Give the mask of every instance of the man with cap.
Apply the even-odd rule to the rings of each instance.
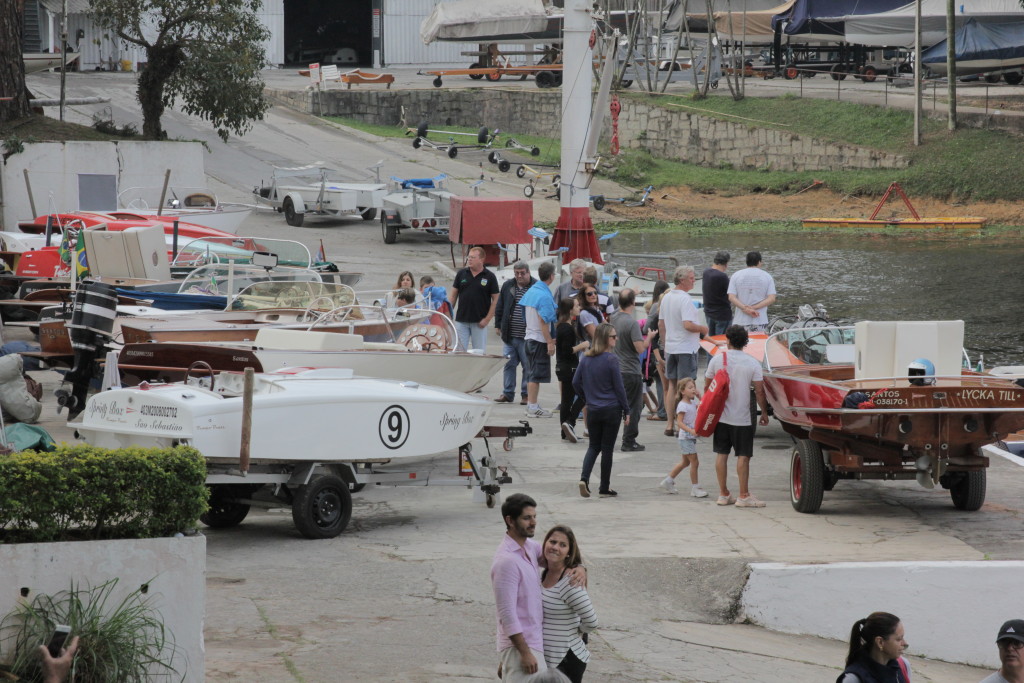
[[[1004,623],[999,630],[996,641],[1001,665],[999,671],[983,679],[980,683],[1024,683],[1024,620],[1014,619]]]

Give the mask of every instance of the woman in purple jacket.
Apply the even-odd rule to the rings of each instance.
[[[602,323],[595,329],[593,342],[582,358],[573,379],[573,386],[587,406],[587,425],[589,432],[589,446],[585,456],[579,486],[581,496],[590,497],[589,479],[599,452],[601,453],[601,466],[599,496],[614,497],[618,493],[610,488],[610,477],[612,466],[613,450],[618,434],[620,420],[629,425],[629,410],[617,356],[614,352],[617,336],[615,328],[607,323]]]

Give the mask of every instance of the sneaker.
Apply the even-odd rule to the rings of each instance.
[[[637,452],[645,450],[645,445],[634,442],[627,444],[622,444],[620,448],[621,452]]]
[[[591,494],[588,483],[581,480],[578,484],[580,495],[585,498],[589,498]]]
[[[736,504],[736,500],[733,496],[729,495],[727,496],[719,496],[717,500],[717,505],[722,506],[726,506]]]
[[[564,438],[572,443],[577,443],[578,441],[577,435],[575,433],[573,425],[567,422],[561,424],[561,428]]]
[[[694,485],[691,489],[691,496],[697,498],[706,498],[709,494],[699,485]]]
[[[678,494],[678,489],[673,481],[666,477],[660,484],[660,487],[664,489],[667,493],[672,494]]]
[[[766,503],[751,495],[739,498],[735,503],[736,507],[743,508],[761,508],[766,506]]]
[[[510,397],[504,395],[497,397],[494,402],[497,403],[512,403],[513,401],[514,400]]]
[[[615,497],[618,495],[616,491],[610,489],[605,491],[599,491],[599,497]]]
[[[546,410],[542,408],[532,409],[534,410],[527,409],[526,414],[527,417],[540,418],[548,418],[552,417],[551,411]]]
[[[587,428],[588,427],[584,427],[583,432],[583,437],[585,438],[589,438],[589,432]]]

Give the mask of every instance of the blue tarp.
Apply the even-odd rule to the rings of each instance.
[[[956,61],[999,60],[1010,60],[1024,58],[1024,21],[1008,22],[1004,20],[987,21],[970,18],[955,32]],[[927,64],[946,63],[947,42],[943,40],[922,53],[922,63]]]
[[[776,15],[772,20],[772,27],[776,28],[780,21],[789,21],[784,30],[786,35],[795,36],[813,34],[820,36],[835,36],[836,43],[843,41],[845,35],[843,22],[826,22],[818,20],[818,17],[831,17],[870,14],[888,11],[906,5],[906,0],[798,0],[787,13]]]
[[[164,310],[189,310],[193,309],[216,310],[224,310],[227,305],[227,300],[225,296],[147,291],[117,288],[118,295],[130,298],[153,301],[152,307]]]

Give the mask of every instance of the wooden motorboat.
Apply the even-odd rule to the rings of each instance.
[[[954,505],[961,510],[978,510],[985,500],[987,457],[981,454],[980,448],[1024,427],[1024,388],[1010,380],[963,369],[963,321],[882,322],[865,320],[852,327],[791,328],[770,336],[765,343],[765,390],[775,416],[797,441],[791,462],[791,503],[800,512],[817,512],[825,490],[830,490],[839,479],[915,479],[928,489],[938,484],[950,491]],[[912,375],[911,364],[923,359],[934,366],[933,373],[921,377]]]
[[[121,191],[118,196],[119,210],[109,212],[115,215],[139,216],[166,221],[183,220],[199,225],[224,231],[236,235],[243,221],[253,212],[250,206],[222,204],[215,193],[206,188],[174,187],[163,188],[155,187],[132,187]],[[164,199],[163,205],[159,202],[162,195]]]
[[[417,323],[406,327],[394,343],[368,342],[359,335],[294,329],[264,328],[257,331],[255,341],[249,344],[207,342],[126,344],[119,352],[118,367],[125,384],[137,384],[142,381],[181,381],[191,364],[199,359],[216,371],[242,371],[248,366],[261,373],[286,367],[349,368],[358,376],[407,380],[438,386],[456,391],[471,392],[483,387],[507,362],[503,356],[456,352],[457,340],[453,326]]]

